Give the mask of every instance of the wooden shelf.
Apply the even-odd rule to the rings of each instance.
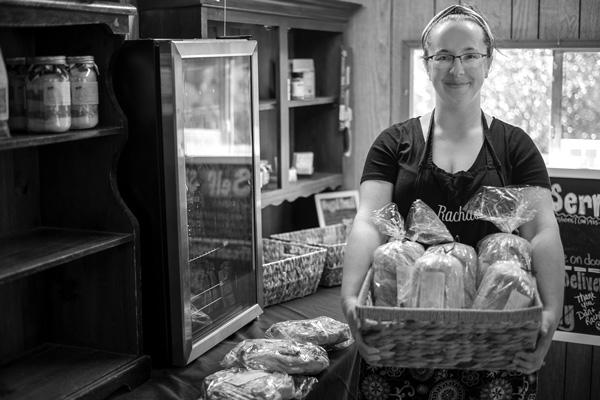
[[[37,228],[29,232],[11,237],[0,239],[0,284],[19,278],[104,250],[133,240],[133,234],[121,234],[74,230],[43,228]]]
[[[259,103],[259,111],[262,111],[275,110],[277,105],[277,101],[273,99],[271,100],[260,100]]]
[[[279,205],[285,201],[293,201],[301,197],[308,197],[328,189],[334,190],[342,185],[343,181],[343,174],[321,173],[315,173],[309,177],[300,176],[297,182],[290,182],[285,188],[272,190],[263,190],[261,198],[261,209],[273,205]]]
[[[337,104],[337,97],[317,97],[313,99],[301,100],[292,100],[288,103],[290,108],[298,107],[302,107],[318,105],[322,105],[329,104],[333,105]]]
[[[137,10],[134,6],[105,1],[88,2],[67,0],[58,1],[54,0],[0,0],[0,8],[2,12],[0,16],[0,24],[4,27],[43,27],[88,24],[105,24],[113,34],[129,34],[129,16],[137,15]]]
[[[144,369],[150,369],[150,358],[100,351],[91,349],[53,344],[44,344],[19,359],[0,367],[0,396],[3,400],[44,399],[72,399],[82,397],[104,398],[118,388],[118,379],[113,381],[112,385],[97,386],[97,382],[104,380],[109,373],[116,377],[135,374],[135,367],[141,364],[147,364]],[[140,384],[146,379],[141,376],[132,380],[140,380]]]
[[[0,150],[7,150],[58,143],[71,141],[82,140],[92,138],[119,134],[123,133],[122,127],[99,127],[94,129],[68,131],[64,133],[47,134],[45,133],[38,134],[22,133],[17,132],[13,133],[11,138],[0,139]]]

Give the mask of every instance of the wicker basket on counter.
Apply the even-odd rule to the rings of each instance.
[[[339,224],[317,228],[313,228],[271,235],[271,238],[289,242],[302,243],[326,249],[326,258],[323,272],[319,283],[321,286],[330,287],[341,285],[342,279],[343,264],[347,237],[350,229],[350,225],[341,223]]]
[[[323,248],[304,244],[287,242],[264,238],[263,243],[263,284],[264,306],[270,306],[312,294],[317,290],[324,266],[326,252]]]
[[[481,370],[514,369],[513,358],[517,352],[535,348],[541,322],[542,306],[538,295],[533,307],[516,310],[432,309],[402,308],[373,306],[371,299],[371,287],[373,270],[370,269],[360,291],[357,315],[360,319],[363,338],[368,345],[393,354],[390,358],[383,359],[378,365],[411,368],[443,368]]]

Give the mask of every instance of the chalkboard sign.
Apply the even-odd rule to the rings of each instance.
[[[315,195],[315,200],[317,211],[319,226],[323,227],[342,223],[348,220],[352,221],[357,213],[359,196],[357,190],[353,190],[349,191],[342,191],[319,194]]]
[[[565,255],[565,276],[564,281],[565,291],[563,314],[554,337],[555,340],[594,345],[600,345],[600,171],[562,170],[551,169],[552,194],[555,214],[558,222]]]

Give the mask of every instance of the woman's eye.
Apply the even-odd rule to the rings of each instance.
[[[447,61],[450,61],[451,57],[446,55],[439,55],[435,57],[436,62],[437,61],[441,61],[443,62]]]
[[[477,59],[477,55],[475,54],[466,54],[463,56],[465,60],[472,60]]]

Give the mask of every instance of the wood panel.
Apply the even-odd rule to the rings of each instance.
[[[458,4],[462,3],[460,1],[450,0],[436,0],[435,2],[434,0],[435,6],[435,12],[436,14],[446,8],[450,6],[458,3]],[[426,2],[423,3],[426,4]]]
[[[566,343],[554,341],[551,345],[545,360],[545,364],[538,373],[538,399],[551,400],[563,400],[564,394],[564,374],[566,355]]]
[[[580,5],[579,0],[540,0],[539,23],[540,28],[539,39],[559,40],[564,39],[574,39],[579,37],[579,17]]]
[[[597,0],[581,0],[580,39],[596,39],[600,38],[600,2]]]
[[[590,397],[591,373],[592,352],[590,346],[586,345],[571,343],[567,343],[564,386],[566,387],[565,400],[571,399],[584,400],[597,400],[597,396]]]
[[[391,119],[391,80],[400,78],[391,74],[390,70],[392,41],[391,40],[391,29],[392,25],[391,10],[393,0],[353,0],[353,2],[363,4],[362,8],[356,12],[350,22],[346,31],[346,43],[352,49],[354,56],[353,60],[351,82],[352,87],[351,100],[353,104],[354,118],[352,125],[353,140],[352,157],[344,159],[344,187],[358,189],[359,182],[367,152],[375,138],[385,127],[389,126]]]
[[[511,0],[478,0],[473,2],[473,3],[481,12],[486,18],[495,37],[499,39],[510,39],[511,31],[511,21],[512,17],[511,12],[512,7]]]
[[[539,7],[539,0],[513,0],[512,17],[512,27],[511,38],[516,40],[537,39],[539,27],[538,13]]]
[[[600,379],[595,378],[600,376],[600,346],[590,346],[592,354],[592,364],[591,375],[593,378],[591,381],[590,390],[590,399],[595,399],[598,394],[600,394]]]

